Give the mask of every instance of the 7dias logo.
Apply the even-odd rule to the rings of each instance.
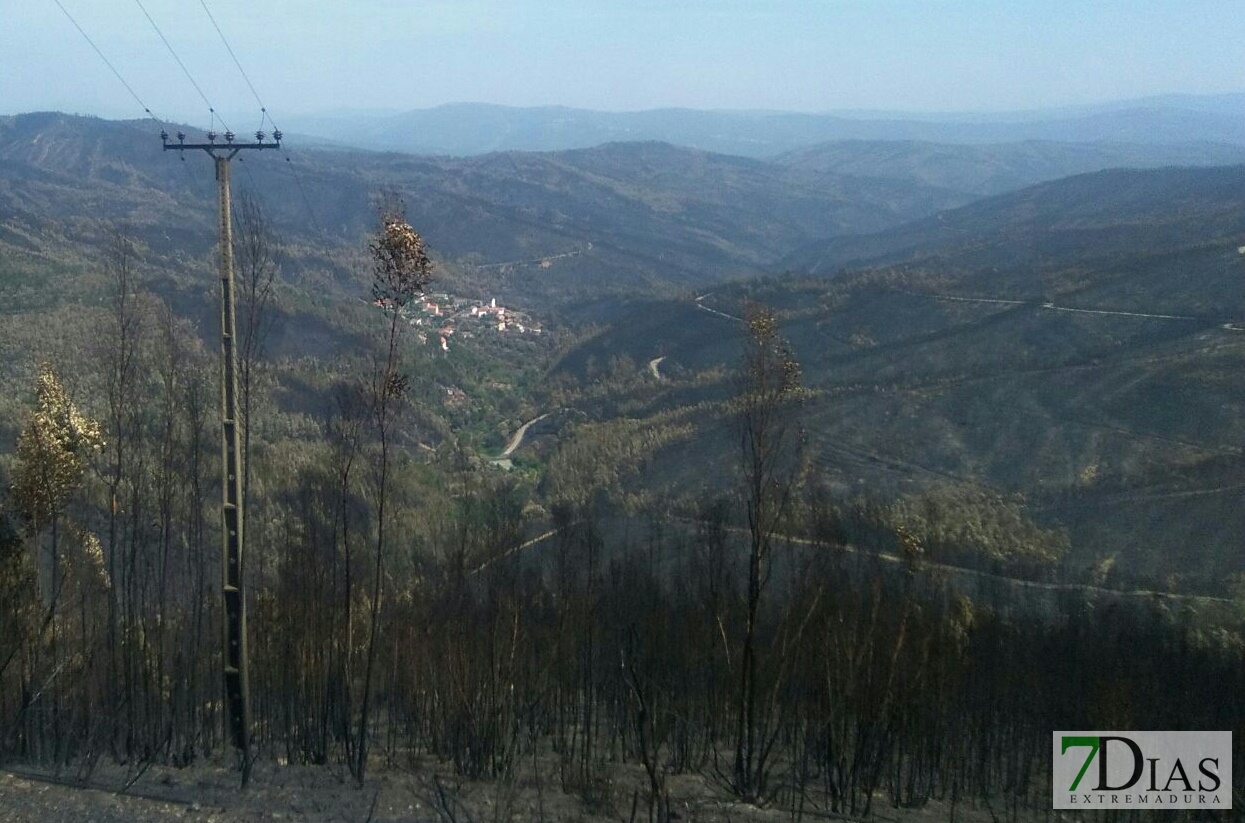
[[[1232,809],[1232,751],[1231,732],[1168,732],[1058,731],[1053,733],[1052,789],[1054,809],[1084,809],[1089,808]]]

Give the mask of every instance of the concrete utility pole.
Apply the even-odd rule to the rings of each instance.
[[[264,132],[255,132],[255,143],[237,143],[232,132],[224,133],[224,143],[217,143],[215,132],[208,131],[208,143],[186,143],[186,134],[178,132],[177,143],[170,143],[168,133],[161,131],[163,150],[201,149],[213,157],[218,185],[219,221],[219,258],[221,285],[221,338],[222,382],[221,387],[222,443],[222,591],[225,614],[223,638],[224,686],[232,742],[242,755],[242,785],[247,784],[251,767],[249,692],[246,631],[246,609],[242,549],[243,520],[240,465],[241,455],[238,420],[236,332],[233,277],[232,223],[229,176],[231,159],[241,150],[280,148],[281,131],[273,131],[273,142],[265,142]]]

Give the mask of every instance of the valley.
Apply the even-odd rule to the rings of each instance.
[[[507,140],[455,141],[435,109],[408,117],[428,132],[400,141],[371,128],[234,162],[236,222],[237,262],[246,595],[255,763],[235,762],[219,694],[221,572],[217,254],[210,168],[161,151],[150,124],[45,113],[0,118],[0,753],[17,767],[0,784],[30,810],[67,765],[170,807],[116,800],[116,816],[209,812],[256,820],[278,806],[310,818],[663,820],[889,819],[1040,819],[1049,803],[1045,761],[1052,728],[1242,728],[1243,661],[1245,492],[1245,151],[1221,119],[1116,111],[1007,123],[666,113],[644,117],[561,115],[560,133],[531,112],[458,112],[510,123]],[[394,225],[427,244],[427,284],[382,252]],[[228,784],[255,766],[253,794],[231,797]]]

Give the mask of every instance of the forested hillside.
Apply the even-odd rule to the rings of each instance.
[[[1245,162],[1245,147],[1215,143],[1124,143],[1103,141],[1074,143],[1033,140],[1006,143],[962,145],[900,140],[852,140],[831,142],[782,154],[775,161],[805,176],[829,172],[860,177],[913,181],[982,198],[1077,174],[1117,168],[1139,169],[1172,166],[1221,166]]]
[[[893,177],[746,159],[650,142],[460,159],[346,152],[256,152],[233,163],[242,529],[222,499],[219,291],[211,167],[202,154],[163,152],[150,127],[45,114],[0,119],[0,759],[86,775],[113,763],[131,784],[151,770],[227,765],[248,777],[299,764],[370,791],[378,772],[433,774],[424,803],[434,819],[735,820],[1039,816],[1049,807],[1048,760],[1052,729],[1231,728],[1239,761],[1245,736],[1245,684],[1240,443],[1245,431],[1241,167],[1096,172],[970,203],[983,173],[925,172],[927,147],[899,147],[915,164]],[[221,696],[225,550],[230,535],[243,546],[249,660],[252,760],[236,759]],[[493,785],[487,805],[446,785]]]
[[[653,143],[617,144],[557,154],[503,153],[463,159],[326,151],[264,152],[241,161],[237,182],[263,199],[275,224],[311,258],[300,267],[327,268],[341,278],[341,261],[321,260],[359,249],[376,192],[387,189],[408,193],[410,215],[442,257],[480,268],[477,279],[520,299],[545,301],[694,285],[760,271],[797,246],[823,236],[883,229],[968,199],[919,184],[828,175],[801,184],[776,165]],[[0,119],[1,198],[7,244],[46,255],[50,247],[98,244],[92,227],[102,220],[122,222],[155,253],[204,256],[212,245],[212,174],[204,157],[163,151],[153,122],[125,123],[43,114]]]
[[[935,255],[946,260],[947,265],[983,269],[1025,265],[1070,264],[1088,260],[1101,263],[1144,253],[1161,253],[1198,244],[1230,243],[1242,231],[1241,188],[1245,165],[1194,169],[1108,170],[1040,184],[1020,191],[985,199],[908,225],[862,237],[834,238],[815,243],[785,258],[784,269],[828,275],[838,268],[880,262],[899,262]]]
[[[1107,172],[1050,183],[948,212],[874,237],[844,239],[840,245],[879,254],[859,270],[812,266],[813,278],[794,275],[721,287],[698,299],[638,304],[622,322],[563,357],[559,368],[582,376],[619,355],[641,364],[659,356],[669,380],[648,389],[659,394],[642,413],[661,415],[730,393],[724,369],[739,355],[733,335],[750,300],[775,307],[815,395],[806,402],[809,447],[820,477],[842,497],[891,499],[928,493],[1024,495],[1030,518],[1070,533],[1067,573],[1093,576],[1100,569],[1147,586],[1222,587],[1241,570],[1237,497],[1245,481],[1240,466],[1242,396],[1234,376],[1242,367],[1245,258],[1241,256],[1240,166],[1221,169]],[[645,475],[644,483],[682,476],[685,485],[706,461],[729,450],[729,442],[708,430],[689,434]],[[694,378],[720,374],[716,390]]]

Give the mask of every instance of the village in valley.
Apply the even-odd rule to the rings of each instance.
[[[487,302],[444,293],[427,295],[407,311],[410,325],[418,329],[417,338],[421,344],[437,343],[443,351],[449,352],[451,339],[456,335],[466,338],[487,334],[542,334],[543,328],[524,312],[498,305],[496,298],[492,298]]]

